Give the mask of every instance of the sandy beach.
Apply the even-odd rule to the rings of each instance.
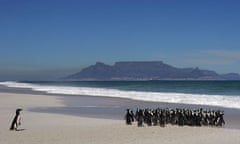
[[[146,144],[162,143],[163,144],[188,144],[192,143],[199,144],[203,143],[208,144],[218,143],[219,144],[235,144],[240,143],[240,129],[228,128],[197,127],[190,127],[186,126],[182,127],[168,125],[167,127],[163,128],[156,126],[149,127],[147,126],[138,128],[136,124],[129,126],[125,125],[125,121],[117,119],[99,118],[90,118],[68,114],[43,111],[36,111],[36,109],[67,107],[69,106],[66,101],[64,101],[63,96],[35,94],[11,93],[1,92],[0,95],[0,144],[12,144],[16,143],[21,144],[40,144],[44,143],[49,144],[77,144],[81,143],[92,144],[109,144],[107,143],[121,144],[125,143],[137,144],[141,143]],[[20,107],[23,108],[22,117],[22,124],[20,128],[23,131],[9,131],[11,121],[15,113],[15,109]],[[238,121],[239,115],[237,115],[235,120],[231,121]],[[109,104],[110,105],[116,105],[116,103]],[[129,101],[126,105],[130,105]]]

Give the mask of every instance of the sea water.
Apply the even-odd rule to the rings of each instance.
[[[51,94],[76,95],[107,97],[127,98],[130,99],[143,101],[160,102],[172,103],[189,104],[194,104],[212,106],[217,106],[229,108],[233,108],[240,109],[240,81],[23,81],[19,82],[9,81],[4,82],[0,82],[0,84],[8,87],[23,88],[28,88],[34,91],[38,91],[45,92]]]

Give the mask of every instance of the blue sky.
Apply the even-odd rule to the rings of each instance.
[[[117,61],[144,61],[159,60],[177,67],[198,67],[202,69],[208,69],[217,71],[219,73],[235,72],[240,73],[240,17],[239,0],[89,0],[85,1],[77,0],[0,0],[0,80],[11,79],[52,79],[76,72],[87,66],[99,61],[109,64],[112,64]]]

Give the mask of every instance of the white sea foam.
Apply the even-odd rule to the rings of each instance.
[[[83,87],[63,86],[53,86],[41,85],[25,83],[12,82],[8,81],[10,82],[0,82],[0,85],[3,85],[8,87],[23,88],[29,88],[35,91],[41,91],[52,94],[56,94],[77,95],[98,96],[110,97],[127,98],[131,99],[144,101],[163,102],[171,103],[192,104],[202,105],[217,106],[231,108],[235,108],[240,109],[240,96],[233,96],[211,95],[203,95],[195,94],[173,93],[151,92],[128,91],[114,89],[98,88]]]

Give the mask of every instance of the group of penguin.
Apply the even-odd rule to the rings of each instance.
[[[127,109],[127,111],[125,117],[126,123],[127,125],[131,125],[134,121],[137,121],[137,125],[140,127],[146,125],[150,126],[154,126],[161,125],[159,126],[164,127],[168,124],[182,126],[212,126],[221,127],[226,124],[225,123],[223,116],[224,115],[224,111],[218,110],[203,110],[202,108],[195,110],[178,108],[176,109],[167,109],[169,108],[163,109],[159,108],[155,109],[151,109],[148,108],[144,109],[137,109],[134,114],[133,110]]]

